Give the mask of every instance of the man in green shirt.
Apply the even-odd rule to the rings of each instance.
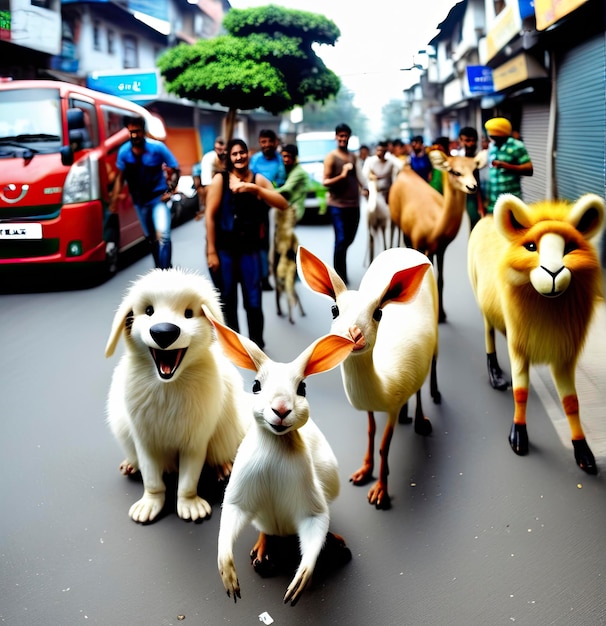
[[[488,154],[488,170],[487,213],[492,213],[498,196],[504,193],[510,193],[522,199],[520,176],[533,176],[533,164],[523,142],[512,137],[512,124],[505,118],[500,117],[488,120],[485,124],[486,131],[491,141]]]
[[[290,208],[294,208],[297,223],[303,216],[305,209],[304,204],[308,187],[308,175],[298,162],[298,150],[296,145],[289,144],[282,147],[282,157],[286,172],[286,180],[284,184],[276,189],[289,201]]]

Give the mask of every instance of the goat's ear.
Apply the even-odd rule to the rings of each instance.
[[[380,309],[390,302],[404,303],[414,299],[420,288],[425,274],[432,265],[428,260],[421,264],[395,272],[391,280],[380,301],[379,305]]]
[[[567,220],[574,227],[587,239],[591,239],[600,233],[604,224],[604,200],[600,197],[594,194],[586,194],[579,199],[572,207]]]
[[[337,296],[341,293],[347,290],[346,285],[333,268],[329,267],[321,260],[303,246],[299,246],[297,253],[297,266],[299,274],[302,280],[310,290],[328,296],[336,301]]]
[[[202,305],[203,314],[207,317],[214,327],[219,341],[227,357],[237,366],[254,371],[258,370],[267,357],[263,352],[255,343],[224,325],[216,319],[206,305]]]
[[[437,169],[444,171],[450,171],[451,167],[446,155],[440,150],[431,150],[428,155],[430,159],[432,166]]]
[[[475,160],[476,168],[479,169],[486,167],[488,160],[488,150],[484,149],[485,150],[481,150],[475,157]]]
[[[517,197],[511,194],[503,194],[499,196],[494,208],[494,216],[495,226],[498,232],[509,240],[514,239],[519,231],[526,230],[532,226],[534,222],[532,209]]]
[[[113,320],[112,325],[105,349],[105,357],[111,357],[114,353],[122,332],[131,328],[128,325],[129,316],[133,316],[133,304],[130,297],[127,295],[123,300],[115,313]]]
[[[306,362],[304,372],[304,377],[314,374],[327,371],[337,366],[347,357],[354,347],[355,342],[348,338],[343,336],[331,334],[323,337],[314,342],[301,356]]]

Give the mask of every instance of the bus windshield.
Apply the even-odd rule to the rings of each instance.
[[[0,156],[6,155],[7,148],[20,148],[29,149],[35,152],[58,152],[63,142],[59,91],[54,89],[16,89],[0,91]]]

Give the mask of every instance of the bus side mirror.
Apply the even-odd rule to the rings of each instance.
[[[60,149],[61,161],[64,166],[71,166],[74,162],[74,153],[70,144],[67,146],[62,146]]]

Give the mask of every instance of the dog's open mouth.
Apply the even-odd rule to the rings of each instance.
[[[171,350],[163,350],[152,348],[150,348],[151,355],[156,365],[159,376],[163,379],[168,380],[172,378],[182,361],[187,350],[187,348]]]

